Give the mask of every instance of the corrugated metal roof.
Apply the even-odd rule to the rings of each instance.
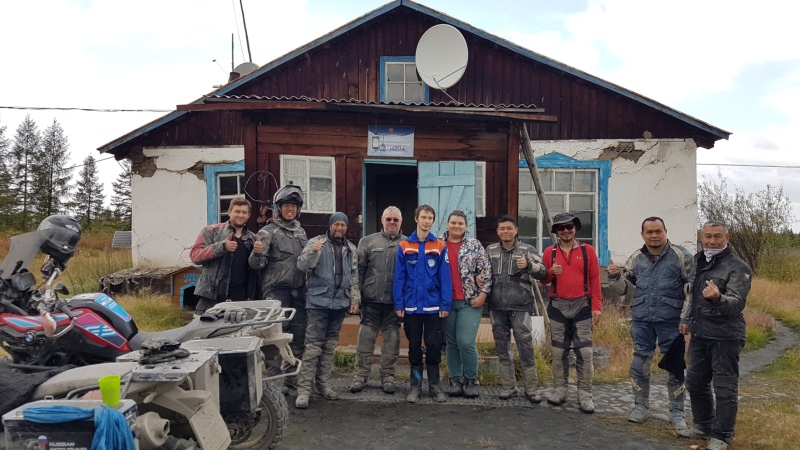
[[[528,105],[522,104],[476,104],[472,103],[466,104],[452,101],[444,102],[417,102],[413,103],[397,102],[382,102],[357,99],[319,99],[306,96],[265,96],[253,94],[247,95],[234,95],[210,94],[203,97],[210,100],[238,100],[261,101],[300,101],[339,104],[390,105],[409,105],[443,107],[480,108],[509,109],[522,110],[536,110],[540,112],[545,111],[532,104]]]

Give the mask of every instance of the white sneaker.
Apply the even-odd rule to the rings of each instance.
[[[295,407],[299,409],[304,409],[308,408],[310,396],[306,394],[301,394],[297,396],[295,403]]]

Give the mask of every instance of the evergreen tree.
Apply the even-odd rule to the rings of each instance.
[[[17,220],[14,226],[21,230],[28,230],[32,222],[31,218],[33,210],[32,199],[34,195],[33,187],[34,163],[40,150],[40,137],[37,125],[28,114],[17,129],[14,139],[14,143],[10,152],[10,160],[11,164],[9,170],[11,177],[10,187],[16,201]]]
[[[11,182],[12,178],[9,171],[11,160],[9,153],[10,142],[5,135],[7,126],[0,125],[0,227],[5,228],[10,228],[14,215],[16,203],[11,187]]]
[[[33,190],[36,194],[32,199],[33,208],[36,213],[36,222],[50,215],[64,212],[65,206],[69,200],[70,190],[70,184],[73,169],[69,165],[69,143],[59,123],[54,119],[52,124],[43,131],[41,143],[41,151],[36,155],[32,182]]]
[[[111,200],[111,204],[114,214],[114,218],[122,229],[127,230],[131,230],[132,210],[131,187],[131,161],[126,159],[121,161],[123,172],[119,174],[117,180],[112,184],[114,193]]]
[[[90,155],[85,158],[76,183],[76,191],[71,204],[75,213],[75,217],[85,229],[90,229],[95,222],[103,216],[105,208],[102,206],[105,198],[103,191],[103,186],[99,179],[95,159]]]

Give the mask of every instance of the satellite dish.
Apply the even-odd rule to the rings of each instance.
[[[416,50],[416,66],[420,77],[425,84],[436,89],[444,89],[452,86],[459,81],[465,72],[468,60],[468,47],[465,39],[458,29],[448,24],[441,24],[432,27],[425,32],[418,43]]]
[[[233,71],[234,72],[238,73],[240,77],[248,74],[258,69],[259,66],[251,62],[245,62],[236,66]]]

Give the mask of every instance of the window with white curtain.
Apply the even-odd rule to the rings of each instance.
[[[333,213],[335,209],[335,161],[333,157],[319,157],[292,155],[281,155],[281,185],[292,184],[299,186],[303,191],[304,199],[303,211],[311,213]]]

